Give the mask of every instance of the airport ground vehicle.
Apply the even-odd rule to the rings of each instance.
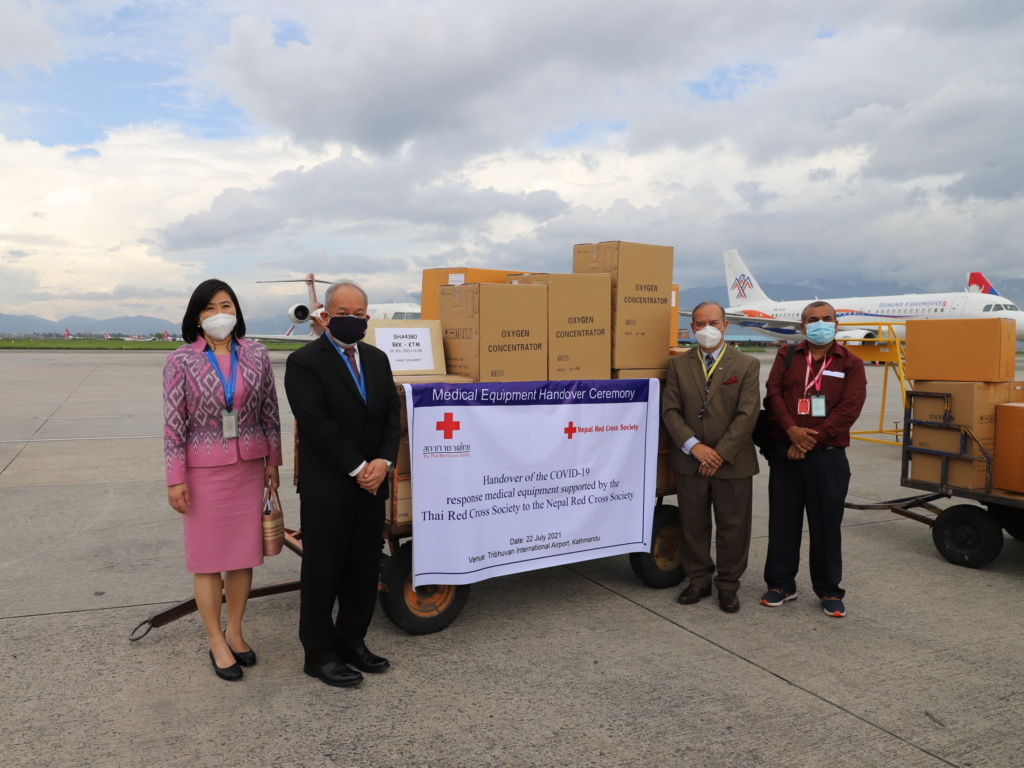
[[[885,509],[931,526],[933,542],[940,554],[950,562],[962,566],[976,568],[990,564],[1000,553],[1004,543],[1003,530],[1015,539],[1024,541],[1024,494],[1017,494],[992,487],[992,453],[983,446],[969,426],[952,422],[951,395],[910,390],[906,392],[907,399],[905,411],[901,464],[901,485],[930,492],[928,494],[889,501],[873,505],[846,504],[851,509]],[[948,481],[950,460],[970,460],[984,463],[986,479],[984,489],[971,489],[949,486]],[[960,435],[958,451],[938,451],[912,445],[912,430],[916,425],[952,431]],[[939,482],[927,482],[910,478],[910,465],[914,455],[930,455],[940,457],[941,467]],[[944,415],[941,421],[914,420],[912,411],[914,397],[944,398]],[[970,499],[978,504],[963,503],[940,509],[931,503],[937,500],[952,497]],[[910,510],[920,507],[935,515],[930,517]]]

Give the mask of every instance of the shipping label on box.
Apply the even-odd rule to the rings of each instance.
[[[440,322],[436,320],[375,320],[370,318],[365,341],[385,352],[389,359],[394,374],[419,375],[446,374]]]
[[[671,326],[673,309],[671,292],[674,248],[667,246],[657,246],[615,241],[574,246],[573,273],[607,273],[611,275],[612,289],[612,368],[648,368],[662,364],[667,357],[666,330]]]
[[[447,370],[451,373],[470,377],[475,381],[538,381],[547,379],[547,289],[545,285],[468,284],[461,286],[442,286],[439,291],[442,332]]]
[[[913,319],[906,322],[906,377],[912,379],[950,381],[998,382],[1014,380],[1016,356],[1015,321],[1007,318],[985,319]]]
[[[611,366],[611,283],[609,273],[581,274],[537,274],[510,275],[507,279],[510,284],[538,284],[548,286],[548,363],[547,378],[551,380],[608,379]]]

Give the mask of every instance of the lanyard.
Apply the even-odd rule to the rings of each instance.
[[[338,352],[353,378],[354,383],[356,383],[359,392],[364,402],[366,402],[365,371],[364,375],[357,377],[347,356],[342,349],[328,333],[327,335],[329,340]]]
[[[222,384],[224,389],[226,407],[229,412],[232,410],[234,397],[236,389],[236,384],[238,365],[237,343],[232,341],[231,348],[231,376],[230,381],[226,380],[217,362],[213,351],[209,349],[205,351],[206,356]]]
[[[834,355],[827,355],[821,367],[815,377],[811,380],[812,360],[812,356],[809,350],[806,353],[805,383],[804,386],[804,396],[806,397],[812,385],[816,392],[820,393],[822,376],[830,363]]]
[[[710,369],[707,368],[702,355],[701,366],[704,373],[705,381],[708,382],[724,356],[724,349],[718,355]]]

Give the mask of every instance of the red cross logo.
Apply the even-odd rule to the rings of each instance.
[[[563,431],[567,436],[567,438],[571,440],[573,436],[578,430],[574,425],[572,421],[570,421],[567,427]]]
[[[453,419],[453,413],[445,413],[443,420],[436,422],[436,429],[442,431],[444,439],[449,440],[453,438],[454,432],[461,428],[460,422]]]

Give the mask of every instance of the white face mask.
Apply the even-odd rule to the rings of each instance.
[[[706,326],[695,333],[696,340],[704,349],[711,350],[717,347],[722,340],[723,336],[722,332],[717,328],[713,326]]]
[[[236,324],[236,315],[221,313],[210,316],[203,320],[201,325],[206,334],[212,338],[219,341],[226,339],[230,336]]]

